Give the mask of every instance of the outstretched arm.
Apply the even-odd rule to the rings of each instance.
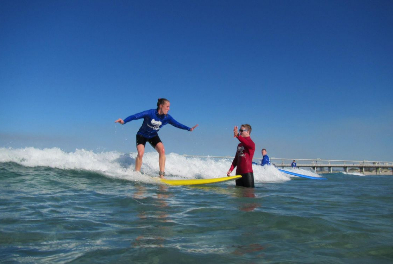
[[[180,123],[173,118],[174,117],[169,116],[169,123],[174,126],[178,128],[190,131],[193,131],[198,125],[193,126],[195,127],[190,128]]]
[[[124,120],[119,118],[119,119],[115,121],[115,123],[119,123],[123,125],[124,124],[133,120],[141,119],[142,118],[149,114],[150,113],[148,112],[152,110],[146,110],[146,111],[141,112],[134,115],[132,115],[130,116],[125,119]]]

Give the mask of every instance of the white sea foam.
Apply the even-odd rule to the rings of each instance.
[[[290,172],[298,174],[301,174],[306,176],[317,177],[321,177],[320,175],[311,170],[304,169],[298,168],[284,168],[284,170]],[[298,177],[296,176],[289,176],[292,177]]]
[[[136,153],[105,152],[97,153],[85,150],[77,150],[73,152],[65,152],[58,148],[43,149],[31,148],[14,149],[0,148],[0,162],[14,162],[29,167],[34,167],[41,166],[60,169],[71,170],[82,170],[96,172],[100,173],[108,177],[148,183],[156,182],[159,169],[157,152],[149,152],[144,155],[141,173],[134,171]],[[166,172],[167,178],[178,178],[189,179],[212,178],[225,177],[227,172],[230,167],[232,160],[226,159],[220,159],[205,157],[187,157],[174,153],[166,154]],[[255,183],[274,182],[282,182],[290,180],[290,177],[282,173],[273,166],[267,166],[253,165]]]
[[[365,174],[357,172],[344,172],[344,171],[340,173],[347,175],[360,176],[367,176]]]

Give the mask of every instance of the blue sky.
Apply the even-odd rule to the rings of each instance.
[[[193,133],[166,126],[159,132],[168,153],[203,155],[234,155],[237,142],[232,136],[233,126],[248,122],[254,128],[251,135],[257,146],[256,158],[261,156],[260,149],[267,148],[270,157],[372,160],[393,161],[393,1],[294,1],[98,1],[18,1],[3,0],[0,4],[0,147],[58,147],[68,151],[81,150],[135,152],[135,135],[143,121],[134,121],[123,126],[114,124],[114,120],[155,107],[158,98],[163,97],[171,101],[170,114],[178,121],[189,126],[200,125]]]

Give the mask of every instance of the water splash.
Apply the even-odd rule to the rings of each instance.
[[[104,152],[97,153],[82,149],[78,149],[73,152],[66,152],[58,148],[39,149],[30,147],[28,148],[14,149],[0,148],[0,162],[14,162],[27,167],[36,167],[40,166],[68,170],[79,170],[96,172],[104,175],[108,177],[148,183],[155,183],[158,175],[159,168],[157,152],[149,152],[144,154],[141,172],[134,171],[135,163],[135,159],[138,153]],[[174,153],[166,154],[166,174],[168,178],[196,179],[225,177],[227,172],[230,167],[232,160],[228,159],[219,159],[207,157],[187,157]],[[291,179],[273,166],[265,166],[253,165],[255,183],[274,182],[283,182]]]

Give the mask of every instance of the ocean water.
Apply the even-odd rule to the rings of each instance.
[[[337,173],[323,175],[329,180],[321,181],[293,177],[283,174],[273,167],[254,166],[256,189],[236,187],[231,182],[193,187],[164,185],[157,182],[158,158],[157,153],[146,153],[141,174],[133,171],[136,153],[103,152],[97,153],[83,150],[67,153],[57,149],[10,149],[0,148],[0,263],[246,263],[393,263],[393,176],[365,176]],[[167,156],[167,178],[201,178],[224,177],[232,160],[206,158],[191,158],[172,153]],[[297,170],[298,173],[319,176],[311,171]]]

